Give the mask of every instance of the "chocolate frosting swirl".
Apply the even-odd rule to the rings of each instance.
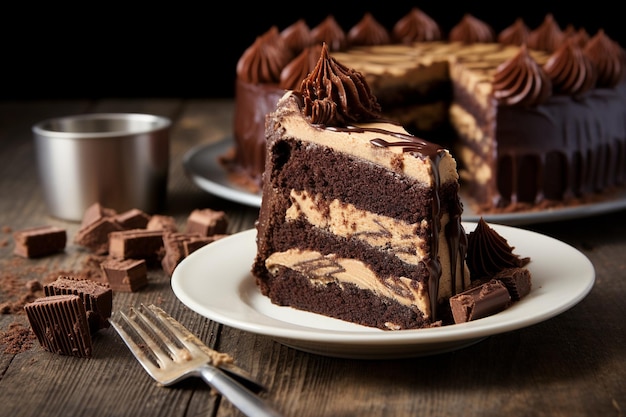
[[[543,69],[551,80],[552,84],[553,93],[558,94],[580,95],[591,89],[595,84],[595,72],[592,64],[574,38],[565,41],[562,46],[555,51],[544,65]]]
[[[290,63],[285,66],[281,73],[279,87],[288,90],[299,90],[303,81],[315,67],[320,57],[322,48],[322,44],[316,44],[304,48],[301,53],[296,56]]]
[[[569,24],[563,32],[566,39],[573,39],[579,46],[584,47],[590,38],[588,32],[583,28],[576,30],[573,25]]]
[[[365,46],[384,45],[390,43],[390,36],[386,28],[379,23],[370,12],[366,12],[360,21],[350,29],[347,35],[348,42],[350,46]]]
[[[335,19],[333,15],[329,15],[315,27],[311,30],[311,34],[314,43],[323,44],[321,43],[326,43],[330,51],[342,51],[346,49],[348,45],[348,41],[344,31]]]
[[[509,245],[508,241],[499,234],[481,217],[478,222],[474,231],[470,232],[467,236],[467,264],[470,274],[472,280],[488,278],[492,277],[504,269],[516,267],[522,267],[526,265],[530,262],[530,258],[522,258],[513,252],[515,248]]]
[[[400,43],[409,44],[413,42],[432,41],[437,41],[442,39],[441,29],[437,23],[432,18],[416,7],[413,7],[408,14],[397,21],[392,30],[391,36],[393,41]]]
[[[520,46],[527,43],[530,32],[529,27],[525,23],[522,18],[517,18],[512,25],[508,26],[499,33],[497,39],[499,43],[506,45],[511,45]]]
[[[449,40],[452,41],[461,42],[466,44],[494,42],[495,38],[495,34],[492,28],[485,22],[476,18],[467,12],[458,24],[451,29],[449,36]]]
[[[550,79],[528,52],[526,45],[522,45],[517,55],[497,67],[493,82],[494,96],[500,104],[512,106],[515,105],[536,105],[542,103],[550,96],[552,88]]]
[[[256,38],[255,42],[244,51],[237,63],[236,72],[238,78],[243,81],[254,84],[267,83],[278,83],[280,79],[280,74],[285,65],[292,59],[293,55],[282,39],[276,26],[272,26],[269,30],[262,35]]]
[[[601,88],[611,88],[616,86],[622,78],[623,72],[623,62],[620,47],[604,33],[601,28],[587,43],[584,49],[584,53],[592,62],[597,74],[596,87]]]
[[[361,73],[347,67],[337,61],[329,55],[328,45],[323,44],[320,57],[315,67],[308,77],[302,81],[301,91],[304,103],[304,115],[309,117],[312,123],[330,126],[344,126],[350,123],[363,122],[380,118],[381,108],[376,98],[371,92],[369,86]]]
[[[528,43],[529,48],[548,52],[552,53],[560,46],[564,39],[565,35],[560,28],[558,24],[555,20],[552,14],[548,13],[545,17],[541,25],[531,32],[529,36]]]
[[[286,45],[292,52],[295,55],[299,54],[304,48],[312,44],[313,40],[309,26],[306,23],[304,19],[299,19],[281,31],[280,34]]]

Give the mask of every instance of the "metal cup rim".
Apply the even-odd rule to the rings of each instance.
[[[120,137],[135,135],[146,134],[169,128],[171,125],[171,121],[168,117],[144,113],[88,113],[82,114],[49,118],[39,122],[32,127],[33,134],[50,138],[71,139],[105,138]],[[137,127],[127,130],[95,131],[71,131],[55,130],[50,127],[56,124],[77,120],[133,120],[146,122],[144,126]]]

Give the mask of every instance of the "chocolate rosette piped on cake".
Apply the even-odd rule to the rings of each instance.
[[[469,14],[465,14],[459,23],[451,29],[449,36],[449,40],[455,42],[461,42],[466,44],[494,42],[495,34],[492,28],[485,22]]]
[[[589,40],[584,49],[584,53],[588,56],[597,72],[596,87],[601,88],[612,88],[616,86],[622,78],[623,64],[620,53],[621,53],[619,46],[605,34],[603,30],[601,30]]]
[[[512,25],[509,26],[504,29],[498,34],[497,41],[502,44],[507,45],[511,45],[520,46],[527,43],[530,34],[530,30],[522,18],[517,18]]]
[[[545,102],[551,94],[552,87],[551,82],[548,76],[530,55],[526,46],[522,45],[517,55],[497,67],[493,80],[493,94],[497,101],[501,104],[512,106],[517,105],[533,106]]]
[[[468,233],[467,238],[467,263],[472,281],[479,279],[490,279],[500,272],[508,268],[522,268],[530,262],[530,258],[523,258],[514,253],[514,247],[510,246],[507,240],[499,234],[481,217],[474,231]]]
[[[574,38],[570,38],[548,59],[543,68],[551,80],[554,93],[559,94],[580,95],[590,90],[595,84],[596,78],[593,65]]]
[[[358,46],[381,45],[390,44],[391,39],[387,29],[376,20],[371,13],[366,13],[361,20],[349,30],[347,36],[350,46]]]
[[[301,88],[304,104],[304,114],[311,119],[311,123],[334,126],[344,126],[351,123],[373,120],[380,117],[381,108],[362,74],[340,63],[329,55],[328,46],[323,44],[321,54],[316,66],[306,79],[302,81]]]
[[[530,33],[528,41],[528,47],[535,50],[544,51],[552,53],[562,44],[565,35],[551,13],[546,15],[542,24]]]
[[[247,82],[256,84],[263,83],[278,83],[280,78],[280,74],[285,65],[292,59],[293,55],[281,37],[277,27],[273,25],[269,30],[262,35],[256,38],[255,42],[249,47],[244,52],[238,61],[236,69],[236,73],[238,78]]]
[[[437,23],[432,18],[416,7],[413,7],[409,13],[397,21],[392,30],[391,36],[394,41],[399,43],[410,44],[414,42],[419,42],[438,41],[442,39],[441,29]]]
[[[322,44],[326,43],[330,51],[344,51],[348,46],[348,41],[345,32],[335,19],[333,15],[328,15],[326,18],[311,30],[311,34],[314,43]]]

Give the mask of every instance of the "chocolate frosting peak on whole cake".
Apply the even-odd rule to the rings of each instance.
[[[541,25],[531,32],[529,36],[528,43],[528,48],[549,52],[554,52],[561,44],[565,35],[554,18],[552,14],[548,13],[545,17]]]
[[[280,34],[286,45],[292,52],[295,55],[299,54],[304,48],[312,44],[313,40],[309,26],[306,24],[305,20],[301,18],[281,31]]]
[[[272,26],[269,30],[262,35],[256,38],[255,42],[249,47],[244,52],[238,61],[236,69],[236,73],[238,78],[243,81],[255,84],[266,83],[278,83],[280,79],[280,74],[285,65],[292,59],[293,55],[282,38],[276,26]]]
[[[582,49],[576,42],[575,38],[569,38],[561,47],[555,51],[544,65],[543,68],[551,80],[554,94],[580,95],[588,91],[594,87],[596,76],[591,60],[584,54]]]
[[[493,82],[493,90],[494,96],[500,104],[512,106],[519,105],[536,105],[545,102],[551,94],[552,86],[547,74],[543,70],[530,55],[526,45],[522,45],[515,56],[497,67]]]
[[[392,30],[391,37],[396,42],[407,44],[415,42],[432,41],[438,41],[442,39],[441,29],[435,20],[416,7],[413,7],[408,14],[398,20]]]
[[[513,252],[515,247],[510,246],[507,240],[496,231],[481,217],[479,220],[475,229],[467,235],[467,265],[469,269],[472,281],[478,279],[491,278],[496,274],[504,269],[516,267],[524,267],[530,262],[530,258],[523,258]]]
[[[342,51],[346,49],[348,45],[347,36],[342,28],[335,19],[333,15],[328,15],[326,18],[311,30],[311,34],[314,43],[326,43],[330,51]]]
[[[623,68],[623,62],[619,46],[605,34],[602,29],[585,44],[584,52],[592,62],[597,73],[596,87],[601,88],[612,88],[616,86],[622,78]]]
[[[322,44],[315,44],[304,48],[281,72],[279,87],[288,90],[299,90],[302,82],[315,67],[321,54],[322,48]]]
[[[360,21],[350,29],[347,35],[348,43],[352,46],[360,46],[383,45],[391,43],[391,38],[386,28],[377,21],[371,13],[366,12]]]
[[[449,40],[468,44],[492,42],[495,40],[495,34],[492,28],[485,22],[468,13],[466,13],[458,24],[451,29],[449,36]]]
[[[512,25],[508,26],[500,32],[497,39],[499,43],[507,45],[511,45],[520,46],[527,43],[530,34],[530,30],[522,18],[517,18]]]
[[[574,41],[577,44],[582,47],[584,47],[590,38],[588,33],[585,28],[579,28],[578,30],[571,24],[569,24],[564,31],[565,36],[569,39]]]
[[[323,44],[320,57],[315,67],[308,77],[302,81],[301,90],[304,103],[304,115],[310,118],[311,123],[335,126],[343,126],[350,123],[361,122],[378,119],[381,113],[381,108],[362,74],[341,64],[329,55],[328,46]]]

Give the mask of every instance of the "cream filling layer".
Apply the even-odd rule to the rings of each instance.
[[[362,262],[354,259],[340,258],[333,254],[324,255],[316,251],[306,251],[298,249],[290,249],[283,252],[277,252],[268,257],[265,263],[269,271],[275,275],[278,267],[282,266],[299,272],[310,279],[311,284],[318,286],[323,286],[330,283],[334,283],[342,287],[346,284],[353,284],[361,289],[369,290],[380,296],[389,298],[407,306],[415,306],[426,316],[430,316],[429,297],[421,283],[416,283],[405,277],[389,277],[381,280]]]
[[[399,138],[393,134],[407,135],[406,130],[399,125],[382,122],[369,123],[355,126],[365,129],[349,131],[326,129],[321,129],[313,126],[303,115],[292,92],[288,90],[280,101],[290,100],[281,121],[282,126],[286,131],[285,135],[297,138],[306,138],[306,141],[330,148],[336,151],[362,159],[386,168],[393,172],[400,172],[423,183],[427,186],[433,186],[432,164],[428,157],[416,157],[410,152],[404,152],[401,146],[379,147],[372,144],[371,139],[383,139],[389,142],[403,142],[410,143]],[[444,157],[439,161],[439,176],[441,184],[458,180],[456,162],[446,149]],[[372,131],[367,129],[378,129],[378,131]],[[283,107],[279,104],[279,108]]]
[[[412,224],[388,217],[361,210],[351,204],[335,200],[328,202],[319,195],[312,195],[305,191],[292,190],[290,194],[292,204],[286,213],[286,220],[294,220],[300,217],[304,217],[308,223],[336,235],[350,239],[358,239],[368,245],[393,254],[406,263],[416,265],[425,257],[424,241],[417,236],[420,229],[426,226],[426,221],[419,224]]]

